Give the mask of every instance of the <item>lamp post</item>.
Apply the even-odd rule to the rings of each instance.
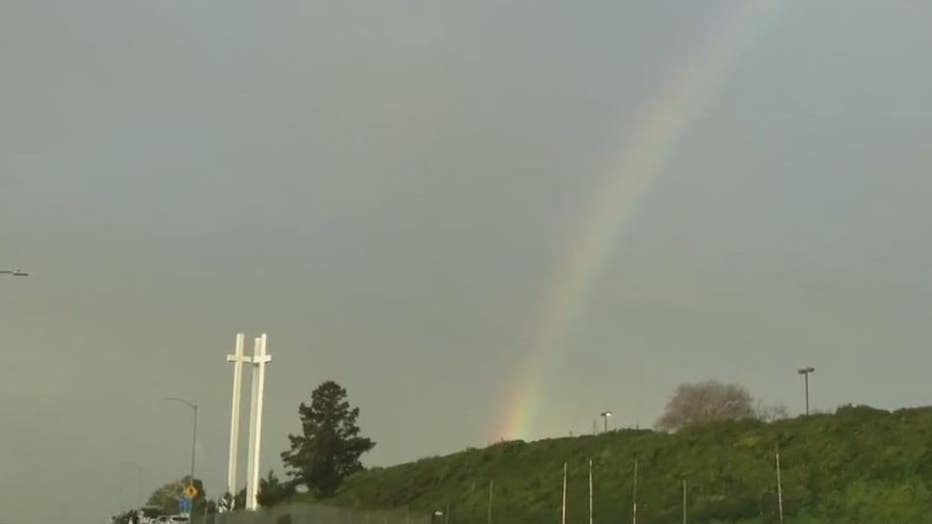
[[[165,397],[163,400],[183,403],[193,410],[193,434],[191,454],[190,485],[194,485],[195,464],[197,431],[197,423],[198,405],[183,398],[175,397]]]
[[[24,271],[20,269],[15,269],[11,270],[7,269],[2,269],[4,270],[0,270],[0,275],[8,275],[16,277],[28,277],[29,273]]]
[[[121,491],[121,504],[123,503],[122,496],[123,485],[125,474],[125,470],[131,468],[137,473],[137,498],[135,503],[130,506],[138,505],[140,507],[144,506],[146,503],[143,492],[143,479],[144,469],[141,465],[134,463],[125,463],[120,471]]]
[[[613,416],[613,413],[610,411],[605,411],[601,413],[600,414],[600,415],[603,419],[604,424],[604,428],[603,432],[607,432],[608,424],[608,418]]]
[[[807,416],[810,414],[809,393],[809,374],[813,373],[816,370],[812,367],[805,367],[798,370],[798,374],[803,375],[804,379],[805,397],[805,413]]]

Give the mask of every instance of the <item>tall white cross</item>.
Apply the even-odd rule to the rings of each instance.
[[[260,459],[261,437],[265,368],[267,363],[271,361],[271,357],[267,352],[267,337],[265,333],[255,339],[252,361],[253,367],[251,381],[252,389],[250,419],[250,428],[247,470],[246,509],[251,510],[258,509],[257,497],[260,471]]]
[[[239,424],[242,381],[242,363],[252,363],[252,358],[244,355],[244,334],[238,333],[236,338],[234,355],[227,355],[226,360],[234,364],[232,403],[229,450],[227,489],[235,501],[237,490],[236,482],[238,459]]]

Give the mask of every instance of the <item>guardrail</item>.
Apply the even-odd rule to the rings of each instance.
[[[312,504],[288,504],[251,512],[245,510],[213,515],[213,524],[431,524],[433,517],[429,514],[412,512],[404,509],[388,510],[369,510],[334,507]]]

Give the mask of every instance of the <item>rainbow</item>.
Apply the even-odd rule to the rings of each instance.
[[[511,383],[516,386],[507,399],[504,423],[499,424],[497,438],[514,439],[531,437],[538,412],[538,403],[554,375],[552,369],[560,364],[566,352],[565,338],[578,318],[583,316],[588,296],[614,249],[615,243],[646,191],[662,171],[666,161],[673,155],[677,143],[695,119],[719,93],[742,53],[780,9],[780,0],[745,0],[734,14],[726,19],[721,29],[671,77],[653,103],[646,110],[636,133],[609,162],[610,168],[603,184],[597,189],[577,232],[571,236],[556,265],[555,277],[545,299],[529,352],[519,374]]]

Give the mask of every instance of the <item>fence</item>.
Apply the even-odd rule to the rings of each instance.
[[[213,524],[430,524],[433,517],[429,514],[410,512],[403,509],[397,510],[367,510],[347,508],[341,508],[312,504],[290,504],[270,508],[254,512],[242,511],[220,514],[213,516]]]

